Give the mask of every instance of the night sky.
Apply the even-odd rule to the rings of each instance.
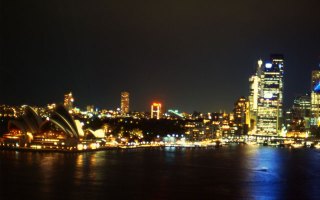
[[[19,105],[23,104],[36,105],[44,105],[55,102],[62,102],[64,93],[72,91],[75,98],[75,105],[81,107],[92,104],[100,108],[114,109],[120,106],[120,91],[130,91],[131,110],[148,110],[151,101],[161,101],[167,108],[174,108],[188,112],[197,111],[210,112],[223,110],[231,111],[234,101],[241,96],[247,96],[249,91],[248,79],[255,71],[256,63],[259,58],[266,60],[271,53],[282,53],[285,57],[285,106],[289,107],[295,95],[309,92],[311,71],[318,68],[320,49],[320,0],[314,0],[194,0],[144,1],[130,0],[126,1],[116,0],[20,0],[1,0],[1,23],[0,104]]]

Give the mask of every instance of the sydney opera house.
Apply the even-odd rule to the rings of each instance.
[[[23,116],[17,119],[9,121],[8,126],[9,132],[3,135],[3,136],[0,140],[0,145],[4,147],[15,147],[37,149],[59,149],[72,150],[95,149],[103,145],[103,138],[98,138],[87,140],[81,125],[80,121],[74,119],[63,105],[55,107],[57,108],[45,119],[41,118],[31,107],[25,105],[24,114]],[[91,130],[89,134],[93,134]]]

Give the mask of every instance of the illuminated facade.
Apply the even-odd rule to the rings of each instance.
[[[258,60],[257,70],[255,74],[249,78],[250,89],[250,93],[248,98],[249,102],[250,115],[251,119],[250,123],[251,129],[255,129],[257,120],[258,101],[261,91],[261,71],[263,62],[260,58],[260,60]]]
[[[234,131],[238,134],[247,134],[250,126],[250,115],[249,102],[245,97],[241,97],[235,104],[233,114],[234,112],[234,126],[236,127],[236,131]]]
[[[28,146],[40,148],[44,148],[48,147],[52,148],[63,147],[76,147],[79,141],[79,136],[83,136],[83,132],[80,126],[80,122],[75,121],[68,111],[64,106],[57,106],[51,114],[50,119],[49,117],[44,120],[39,115],[34,109],[29,106],[25,106],[24,111],[24,115],[17,119],[9,121],[8,125],[9,133],[4,135],[4,141],[5,145],[20,147],[23,146]]]
[[[261,74],[261,81],[260,85],[261,87],[261,91],[258,99],[257,120],[257,134],[268,135],[274,135],[279,134],[282,127],[283,97],[283,76],[284,60],[283,55],[271,55],[271,63],[266,63],[263,68]]]
[[[129,93],[127,92],[122,92],[121,95],[121,113],[123,114],[127,114],[129,111]]]
[[[73,105],[74,99],[71,92],[67,94],[64,96],[64,105],[68,110],[72,110],[73,109]]]
[[[320,124],[320,70],[314,70],[313,72],[312,70],[311,85],[311,125],[315,126],[319,126]]]
[[[152,118],[160,119],[161,115],[161,106],[163,106],[159,103],[153,103],[151,106],[151,118],[154,119]]]

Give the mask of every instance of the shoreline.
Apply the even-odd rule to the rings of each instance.
[[[80,153],[91,152],[102,151],[113,150],[122,149],[119,147],[107,147],[95,149],[77,150],[57,149],[37,149],[25,147],[0,147],[0,151],[13,151],[28,152],[32,152],[49,153]]]
[[[50,153],[80,153],[93,152],[102,151],[117,150],[132,149],[151,148],[162,148],[166,146],[121,146],[109,147],[111,146],[106,147],[102,147],[95,149],[78,150],[78,149],[71,150],[65,149],[57,149],[51,148],[53,149],[48,148],[44,149],[40,149],[25,147],[8,147],[0,146],[0,151],[12,151],[27,152],[31,152]],[[189,147],[178,147],[181,148],[191,148]]]
[[[29,152],[50,153],[78,153],[95,152],[100,151],[121,150],[134,149],[149,148],[166,148],[164,147],[173,148],[171,147],[178,148],[198,149],[207,148],[217,148],[226,147],[234,144],[239,145],[263,147],[279,148],[302,149],[319,149],[314,146],[302,146],[296,147],[288,145],[266,145],[256,144],[256,145],[241,143],[229,143],[225,145],[213,146],[161,146],[125,146],[103,147],[95,149],[78,150],[78,149],[71,150],[65,149],[38,149],[26,147],[8,147],[0,146],[0,151],[10,151]]]

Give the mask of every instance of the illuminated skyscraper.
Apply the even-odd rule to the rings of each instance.
[[[127,92],[121,92],[121,113],[123,114],[127,114],[129,111],[129,93]]]
[[[311,85],[311,125],[314,126],[319,126],[320,124],[320,70],[314,70],[313,72],[312,70]]]
[[[153,103],[151,106],[151,118],[153,118],[160,119],[161,115],[161,104],[159,103]]]
[[[258,100],[257,119],[257,133],[265,135],[272,135],[279,134],[282,127],[283,109],[283,76],[284,60],[283,55],[271,55],[271,63],[266,63],[262,70],[261,77],[261,92]]]
[[[64,105],[68,110],[72,110],[73,109],[73,105],[74,99],[71,92],[65,95],[64,96]]]
[[[253,130],[256,125],[257,119],[258,99],[259,98],[261,91],[261,72],[263,61],[260,59],[257,64],[257,69],[256,73],[249,78],[250,90],[250,94],[248,98],[249,102],[249,106],[250,112],[251,121],[250,125]]]

